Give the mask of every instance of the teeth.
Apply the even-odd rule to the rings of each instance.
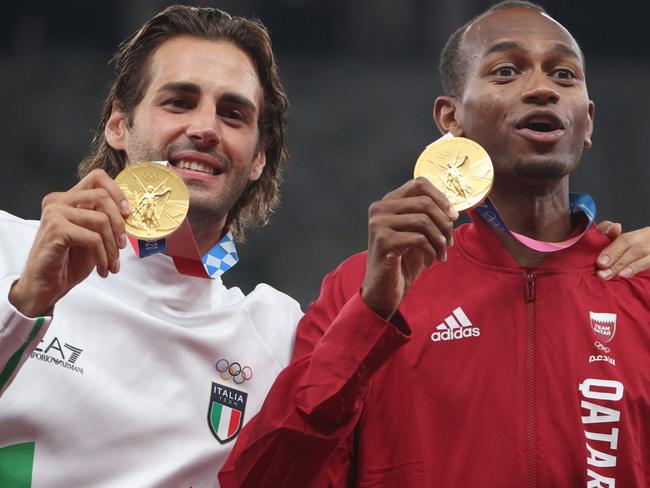
[[[176,164],[177,167],[181,169],[187,169],[191,170],[205,173],[210,174],[214,174],[213,168],[211,166],[200,163],[193,161],[178,161]]]

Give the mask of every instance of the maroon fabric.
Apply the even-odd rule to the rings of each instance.
[[[650,274],[606,282],[595,276],[595,256],[610,242],[591,229],[577,245],[552,255],[534,273],[518,267],[494,234],[481,220],[457,229],[447,264],[435,264],[418,279],[402,304],[394,325],[383,321],[365,306],[358,292],[364,274],[365,254],[353,256],[325,278],[319,299],[312,304],[299,326],[294,361],[278,378],[261,412],[245,427],[219,476],[222,487],[508,487],[615,486],[650,486]],[[471,323],[465,336],[447,341],[438,327],[459,306]],[[604,344],[591,325],[590,312],[616,314],[616,329],[612,340]],[[596,340],[610,352],[597,349]]]

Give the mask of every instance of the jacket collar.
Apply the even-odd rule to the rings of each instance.
[[[459,252],[472,260],[484,265],[519,270],[524,269],[517,265],[513,258],[495,234],[499,231],[492,228],[475,212],[470,212],[472,222],[458,228],[455,234],[456,245]],[[610,240],[599,233],[595,226],[592,226],[579,241],[572,246],[564,250],[548,254],[544,261],[536,270],[540,272],[546,271],[563,272],[591,269],[595,270],[595,264],[598,253],[609,244]]]

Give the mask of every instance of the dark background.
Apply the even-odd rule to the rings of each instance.
[[[291,165],[284,184],[283,204],[268,227],[251,232],[246,245],[238,247],[243,261],[223,279],[247,292],[259,281],[267,282],[297,298],[304,306],[316,296],[321,277],[345,257],[365,247],[367,205],[411,177],[414,162],[424,146],[439,136],[431,118],[433,100],[440,92],[437,76],[438,53],[451,31],[493,3],[479,0],[364,0],[227,0],[220,2],[191,2],[222,8],[234,14],[260,17],[271,31],[282,74],[291,102],[289,140]],[[121,40],[170,2],[146,0],[13,2],[4,8],[0,21],[0,89],[3,96],[0,141],[4,171],[0,187],[0,208],[25,218],[39,218],[41,198],[50,191],[64,191],[74,184],[76,163],[86,154],[111,74],[106,62]],[[650,87],[649,42],[645,2],[562,1],[541,1],[550,13],[572,31],[586,53],[590,94],[597,104],[594,148],[587,152],[572,182],[573,190],[591,192],[599,206],[599,217],[619,220],[628,230],[650,224],[650,208],[647,194],[650,166],[645,160],[650,139]]]

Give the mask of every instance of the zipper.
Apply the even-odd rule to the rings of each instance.
[[[536,465],[536,401],[535,378],[535,308],[536,290],[535,286],[536,276],[534,272],[525,272],[525,290],[524,294],[526,307],[526,329],[525,362],[526,400],[526,449],[527,471],[528,487],[533,488],[537,486]]]

